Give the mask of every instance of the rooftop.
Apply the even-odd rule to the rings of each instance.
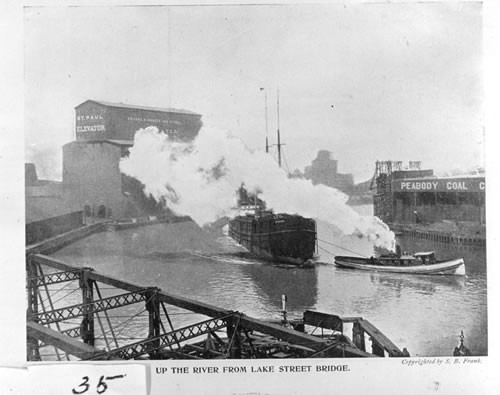
[[[132,140],[124,140],[104,139],[93,139],[89,140],[77,140],[71,141],[63,145],[65,146],[75,144],[102,144],[104,143],[122,147],[130,147],[134,145],[134,141]]]
[[[200,114],[190,111],[182,109],[168,108],[151,107],[147,106],[137,105],[122,103],[116,103],[98,100],[87,100],[75,107],[75,109],[89,102],[97,103],[98,104],[109,107],[136,109],[152,111],[172,113],[186,114],[191,115],[195,115],[200,116]]]
[[[481,179],[485,178],[485,174],[481,174],[467,174],[463,175],[445,176],[438,176],[434,175],[430,176],[414,177],[402,179],[398,179],[397,181],[411,181],[432,180],[446,180],[467,179],[477,179],[481,178]]]

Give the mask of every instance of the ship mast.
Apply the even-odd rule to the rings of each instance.
[[[266,153],[269,153],[268,131],[268,112],[267,95],[267,91],[264,89],[266,88],[261,87],[260,90],[263,91],[264,91],[265,101],[265,117],[266,135],[266,143],[265,145]]]
[[[278,158],[278,162],[280,168],[281,166],[281,151],[280,132],[280,126],[279,107],[279,89],[277,89],[277,142]]]
[[[281,147],[282,147],[280,135],[280,125],[279,102],[279,87],[277,90],[277,145],[276,143],[278,154],[278,163],[280,168],[282,164],[281,153]],[[264,91],[265,101],[265,113],[266,135],[266,143],[265,147],[266,149],[266,153],[269,153],[269,147],[270,147],[269,143],[268,134],[269,134],[268,127],[268,114],[267,91],[262,86],[259,90]]]

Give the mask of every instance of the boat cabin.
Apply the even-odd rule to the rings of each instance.
[[[406,266],[410,265],[415,264],[416,259],[414,256],[410,255],[403,255],[399,256],[393,255],[395,256],[389,255],[391,256],[382,256],[378,258],[379,262],[383,265],[402,266]]]
[[[422,264],[432,264],[436,263],[435,255],[434,252],[430,251],[432,252],[419,252],[414,254],[414,257],[422,262]]]
[[[369,263],[375,264],[378,263],[383,265],[398,266],[406,266],[425,265],[432,264],[436,263],[434,252],[418,252],[412,255],[405,252],[401,255],[393,254],[383,255],[376,259],[371,258]]]

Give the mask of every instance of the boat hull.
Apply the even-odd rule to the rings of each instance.
[[[253,255],[260,258],[271,261],[291,264],[301,266],[311,266],[316,246],[316,233],[314,220],[297,216],[282,214],[274,214],[262,217],[250,216],[240,216],[229,221],[229,236],[241,245]]]
[[[340,257],[335,257],[335,263],[338,267],[369,271],[413,274],[438,275],[465,275],[465,267],[464,260],[460,258],[439,262],[432,264],[404,266],[398,266],[375,264],[370,264],[367,259]]]

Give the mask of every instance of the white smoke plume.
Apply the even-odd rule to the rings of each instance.
[[[128,156],[120,161],[120,171],[137,179],[145,185],[145,192],[151,194],[156,200],[165,199],[171,209],[180,214],[189,215],[200,225],[212,222],[221,217],[234,215],[237,201],[237,190],[243,182],[249,192],[260,191],[259,197],[276,212],[282,212],[320,219],[336,226],[345,234],[353,234],[367,239],[374,245],[392,249],[394,242],[394,233],[377,217],[361,216],[346,204],[348,197],[338,190],[322,185],[314,185],[308,180],[288,178],[284,170],[280,168],[271,156],[261,151],[250,151],[241,140],[226,132],[210,128],[203,127],[195,140],[189,144],[172,141],[155,127],[138,130]]]

